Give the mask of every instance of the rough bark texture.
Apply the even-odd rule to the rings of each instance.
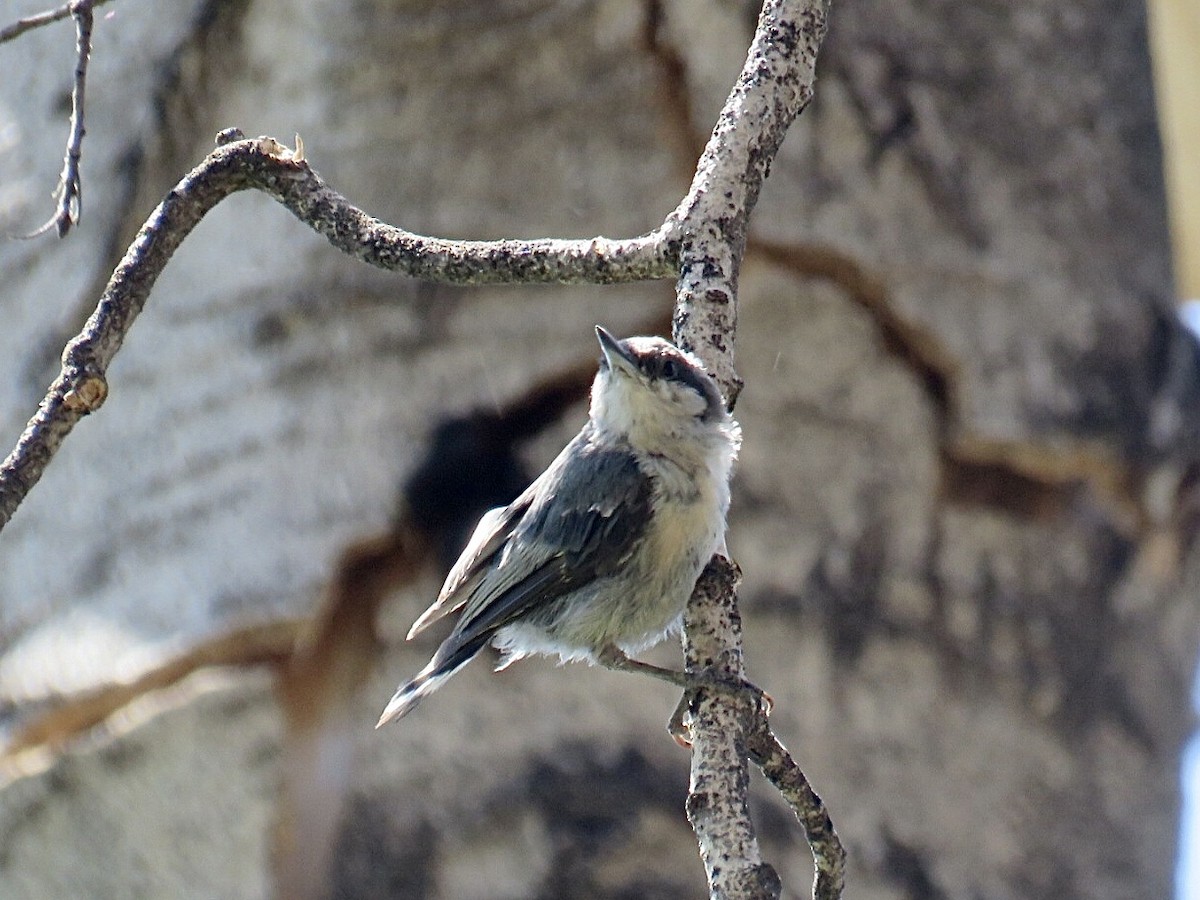
[[[849,851],[848,896],[859,898],[1113,898],[1168,896],[1175,842],[1177,770],[1197,641],[1198,378],[1196,346],[1174,324],[1143,12],[1136,4],[889,3],[846,0],[834,6],[813,105],[793,130],[761,196],[741,277],[738,351],[744,443],[729,548],[740,564],[748,675],[775,697],[774,726],[829,806]],[[349,545],[389,528],[397,489],[423,458],[428,433],[448,412],[504,410],[535,381],[588,364],[594,322],[630,334],[670,310],[670,286],[435,288],[351,263],[264,197],[235,197],[217,209],[179,250],[109,373],[107,403],[79,426],[0,539],[0,691],[13,732],[56,695],[130,677],[237,627],[253,637],[196,659],[260,664],[278,658],[254,624],[309,615],[347,584],[386,603],[376,676],[355,690],[376,650],[369,622],[317,623],[303,643],[321,661],[319,634],[341,634],[336,664],[282,667],[292,688],[273,692],[243,666],[198,676],[125,709],[98,739],[6,760],[18,776],[0,792],[0,882],[21,897],[264,897],[271,889],[282,771],[306,751],[347,792],[335,802],[330,892],[343,897],[697,897],[705,879],[683,811],[687,763],[661,729],[676,698],[669,688],[626,675],[529,661],[496,677],[477,664],[398,729],[378,734],[369,727],[396,679],[419,668],[432,644],[399,639],[436,586],[433,572],[372,577]],[[465,3],[214,0],[163,5],[117,1],[96,14],[83,162],[85,215],[68,239],[0,244],[5,293],[0,310],[0,428],[11,447],[140,222],[223,128],[304,137],[308,157],[331,185],[371,213],[415,232],[472,238],[638,234],[657,225],[685,193],[695,157],[744,58],[755,9],[701,0]],[[69,19],[0,46],[0,115],[18,130],[0,149],[0,225],[18,233],[45,221],[61,159],[74,40]],[[813,872],[801,827],[765,789],[752,813],[787,896],[807,896]],[[535,472],[580,422],[575,408],[557,430],[521,447]],[[338,724],[300,707],[337,696]]]

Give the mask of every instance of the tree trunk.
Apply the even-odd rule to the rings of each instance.
[[[834,5],[814,100],[785,143],[751,225],[737,336],[744,446],[736,478],[729,544],[745,575],[741,596],[749,677],[776,699],[772,722],[828,805],[850,854],[847,896],[858,898],[1125,898],[1171,894],[1180,763],[1198,635],[1200,355],[1175,320],[1144,12],[1140,5],[842,1]],[[699,896],[705,880],[683,809],[688,763],[662,729],[677,698],[669,687],[622,674],[528,660],[498,676],[477,662],[395,729],[370,729],[396,682],[418,670],[439,636],[404,645],[401,636],[438,587],[430,554],[393,526],[399,487],[422,463],[435,425],[472,408],[507,414],[535,383],[575,398],[595,355],[593,323],[625,335],[665,326],[671,286],[440,288],[370,270],[340,254],[263,197],[222,204],[177,253],[109,375],[109,401],[77,429],[0,539],[0,689],[10,734],[36,749],[5,758],[14,775],[0,793],[0,880],[22,897],[231,897],[658,898]],[[633,235],[656,227],[684,193],[697,153],[743,60],[756,9],[702,0],[466,2],[199,0],[190,4],[114,3],[97,11],[83,168],[83,222],[66,238],[1,244],[0,428],[11,446],[142,219],[226,126],[303,140],[310,163],[336,188],[377,217],[417,232],[459,237]],[[70,20],[0,46],[0,111],[18,130],[0,150],[0,224],[29,232],[47,216],[66,132],[60,94],[73,66]],[[766,789],[755,810],[765,851],[791,896],[807,896],[813,869],[798,825]],[[583,419],[579,403],[519,454],[526,473],[539,471]],[[101,741],[78,741],[79,729],[117,706]],[[78,699],[74,692],[142,676],[141,682]]]

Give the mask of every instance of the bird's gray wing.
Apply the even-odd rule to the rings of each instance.
[[[474,586],[456,628],[447,642],[449,651],[478,641],[532,608],[549,603],[623,567],[647,525],[651,513],[652,482],[628,452],[595,446],[586,427],[535,484],[530,506],[513,528],[512,538]]]
[[[470,590],[511,535],[513,527],[530,505],[536,482],[508,506],[492,509],[483,515],[462,553],[448,574],[437,598],[414,623],[406,636],[409,641],[432,623],[461,607],[470,596]]]

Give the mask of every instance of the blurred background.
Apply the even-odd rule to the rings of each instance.
[[[1191,808],[1195,665],[1200,635],[1200,356],[1179,304],[1200,296],[1196,0],[1127,4],[842,0],[834,5],[814,102],[792,130],[761,196],[744,267],[737,345],[744,441],[728,544],[746,574],[741,596],[750,676],[775,696],[774,726],[826,801],[850,853],[849,895],[860,899],[1200,897]],[[517,492],[579,426],[595,360],[594,323],[624,335],[668,329],[673,286],[448,288],[377,272],[341,255],[267,198],[245,194],[220,205],[177,252],[111,369],[106,406],[78,427],[0,539],[0,889],[5,897],[683,898],[703,893],[703,873],[683,811],[688,759],[664,733],[676,693],[628,675],[530,660],[494,676],[481,659],[395,729],[371,730],[394,685],[421,666],[441,634],[402,641],[474,517]],[[12,446],[141,221],[227,126],[304,143],[310,163],[368,213],[414,231],[453,237],[630,236],[656,227],[685,191],[697,156],[743,60],[758,7],[739,0],[113,0],[96,11],[83,160],[83,222],[66,238],[0,242],[0,444]],[[27,234],[49,217],[67,129],[75,40],[69,19],[0,45],[0,230]],[[802,833],[784,806],[756,785],[755,818],[789,897],[807,896],[813,871]],[[13,0],[0,26],[43,7]]]

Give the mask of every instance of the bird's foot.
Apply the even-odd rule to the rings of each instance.
[[[597,654],[597,662],[604,667],[617,671],[638,672],[667,682],[683,689],[684,694],[668,722],[667,729],[678,745],[690,749],[689,728],[684,721],[690,711],[697,692],[702,689],[711,689],[738,694],[751,694],[762,712],[769,716],[774,706],[774,700],[769,694],[748,680],[729,676],[712,670],[690,673],[662,667],[631,658],[616,646],[608,645]]]
[[[732,677],[709,670],[692,675],[692,684],[688,685],[667,724],[668,732],[679,746],[685,749],[691,749],[690,728],[686,720],[692,712],[697,692],[702,689],[711,689],[727,692],[736,696],[748,695],[753,698],[759,711],[765,716],[769,716],[774,706],[774,698],[751,681]]]

